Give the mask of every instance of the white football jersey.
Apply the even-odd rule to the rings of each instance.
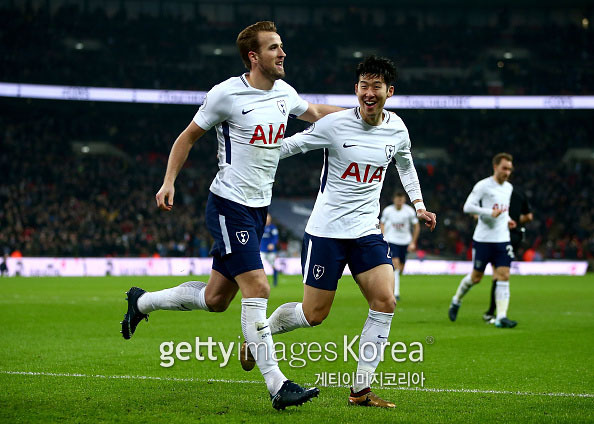
[[[506,181],[502,184],[498,183],[492,175],[476,183],[472,191],[468,197],[464,205],[464,213],[477,214],[479,217],[473,236],[473,240],[480,242],[510,242],[510,237],[508,223],[510,219],[509,214],[509,208],[511,196],[513,189],[513,185]],[[504,211],[496,218],[491,217],[492,211],[496,207]]]
[[[410,141],[407,129],[402,121],[395,113],[384,111],[384,120],[379,126],[371,126],[362,119],[359,110],[355,108],[329,114],[304,131],[286,139],[281,148],[281,158],[316,149],[324,149],[324,160],[320,182],[320,187],[314,207],[305,229],[308,234],[320,237],[350,239],[381,233],[378,220],[380,195],[388,165],[394,160],[404,186],[412,200],[422,199],[418,179],[410,151]]]
[[[403,205],[399,211],[393,204],[388,206],[382,211],[381,222],[384,226],[384,238],[389,243],[401,245],[409,245],[412,241],[412,234],[413,226],[419,222],[414,208],[406,204]]]
[[[279,160],[280,148],[283,140],[289,114],[298,116],[307,111],[308,105],[288,83],[278,79],[271,90],[260,90],[250,86],[244,75],[237,77],[233,77],[213,87],[208,93],[194,118],[194,122],[202,129],[207,130],[215,126],[218,140],[218,160],[219,170],[210,187],[211,192],[226,199],[251,207],[262,207],[270,204],[274,179]]]

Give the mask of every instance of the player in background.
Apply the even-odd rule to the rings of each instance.
[[[495,326],[499,328],[514,328],[518,323],[507,318],[510,294],[509,281],[511,263],[514,258],[514,254],[510,239],[510,228],[515,228],[517,223],[509,217],[509,207],[513,187],[508,181],[513,168],[513,157],[507,153],[498,153],[492,159],[493,175],[476,183],[465,203],[463,209],[465,213],[478,215],[478,220],[473,237],[473,271],[462,279],[451,303],[448,314],[450,320],[455,322],[461,303],[462,299],[474,284],[478,284],[482,279],[486,265],[490,262],[493,268],[493,278],[497,280],[495,293],[497,313]]]
[[[515,186],[512,192],[510,203],[509,217],[518,224],[515,228],[510,229],[510,240],[515,256],[519,256],[519,249],[524,241],[526,229],[525,225],[534,219],[532,211],[526,195]],[[495,323],[496,300],[495,296],[497,281],[494,277],[492,282],[490,304],[489,308],[482,317],[488,323]]]
[[[357,66],[355,90],[360,107],[334,113],[323,118],[307,130],[287,139],[281,149],[281,158],[323,148],[324,158],[319,192],[305,231],[301,258],[304,287],[303,301],[284,304],[275,310],[268,321],[273,334],[319,325],[329,315],[339,280],[347,263],[370,307],[360,340],[359,357],[355,380],[349,398],[348,404],[392,408],[396,405],[380,398],[371,391],[371,382],[388,338],[396,303],[393,291],[393,267],[388,245],[379,228],[379,200],[386,170],[390,162],[395,164],[403,184],[417,211],[417,215],[432,231],[436,224],[436,215],[425,210],[418,178],[412,159],[407,128],[397,115],[382,108],[394,91],[395,68],[392,62],[385,58],[369,57]],[[243,366],[250,359],[241,357]]]
[[[270,214],[267,214],[266,223],[260,245],[260,250],[262,258],[273,268],[273,285],[276,287],[278,283],[278,271],[275,264],[277,255],[278,235],[279,233],[277,227],[272,222],[272,218]]]
[[[407,253],[415,251],[420,231],[420,227],[416,212],[412,207],[406,204],[406,194],[402,191],[397,191],[394,195],[393,200],[393,204],[386,207],[382,212],[380,222],[381,230],[390,247],[391,255],[394,268],[394,294],[397,301],[400,300],[400,276],[403,271],[405,265]]]
[[[318,388],[306,389],[288,380],[281,371],[273,354],[274,348],[266,313],[270,287],[263,268],[259,249],[288,116],[293,115],[310,122],[341,108],[331,106],[310,104],[301,98],[291,86],[281,79],[285,76],[284,61],[286,56],[281,39],[273,22],[259,22],[246,28],[238,35],[237,44],[243,62],[249,71],[237,77],[233,77],[213,87],[208,93],[194,118],[173,144],[170,154],[163,184],[156,195],[157,207],[169,212],[174,204],[174,182],[195,142],[208,130],[215,127],[218,141],[219,170],[212,182],[206,208],[206,224],[214,240],[212,269],[208,284],[193,280],[172,288],[150,293],[134,286],[128,293],[128,310],[122,323],[122,335],[127,339],[132,336],[138,323],[154,310],[200,310],[216,312],[225,311],[239,289],[242,295],[241,325],[245,339],[252,342],[263,342],[257,347],[271,354],[256,354],[257,364],[265,380],[274,408],[283,409],[288,406],[301,404],[319,394]]]

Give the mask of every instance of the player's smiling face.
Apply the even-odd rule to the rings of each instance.
[[[258,35],[260,50],[259,52],[249,52],[254,54],[256,59],[256,69],[272,81],[284,78],[285,76],[284,65],[284,60],[286,56],[280,36],[274,32],[259,32]]]
[[[382,120],[382,111],[387,99],[393,95],[395,87],[386,85],[382,76],[376,75],[370,75],[364,74],[359,77],[359,80],[355,86],[355,90],[360,106],[361,114],[364,120],[371,125],[379,125]]]

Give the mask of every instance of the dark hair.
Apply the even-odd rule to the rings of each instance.
[[[495,166],[499,165],[499,164],[503,159],[513,162],[513,157],[512,155],[508,153],[503,152],[495,155],[492,160],[493,165]]]
[[[406,196],[405,192],[401,190],[397,190],[396,192],[395,190],[393,197],[404,197]]]
[[[259,54],[260,48],[258,37],[258,32],[277,32],[274,22],[268,21],[261,21],[247,27],[239,33],[236,42],[238,48],[243,62],[249,72],[251,69],[251,63],[249,57],[249,52],[253,51]]]
[[[362,62],[357,65],[356,72],[356,82],[358,82],[361,75],[369,75],[382,77],[388,88],[395,83],[397,76],[397,71],[393,62],[387,58],[374,56],[368,57]]]

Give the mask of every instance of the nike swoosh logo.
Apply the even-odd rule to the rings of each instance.
[[[354,145],[347,145],[345,142],[343,145],[343,148],[347,148],[357,146],[353,144]]]
[[[387,337],[383,337],[380,335],[376,336],[381,339],[387,339]]]
[[[261,327],[257,327],[257,331],[261,331],[269,327],[268,325],[266,326],[259,328]]]
[[[242,114],[244,115],[249,113],[255,109],[251,109],[246,111],[244,110],[242,110]]]

